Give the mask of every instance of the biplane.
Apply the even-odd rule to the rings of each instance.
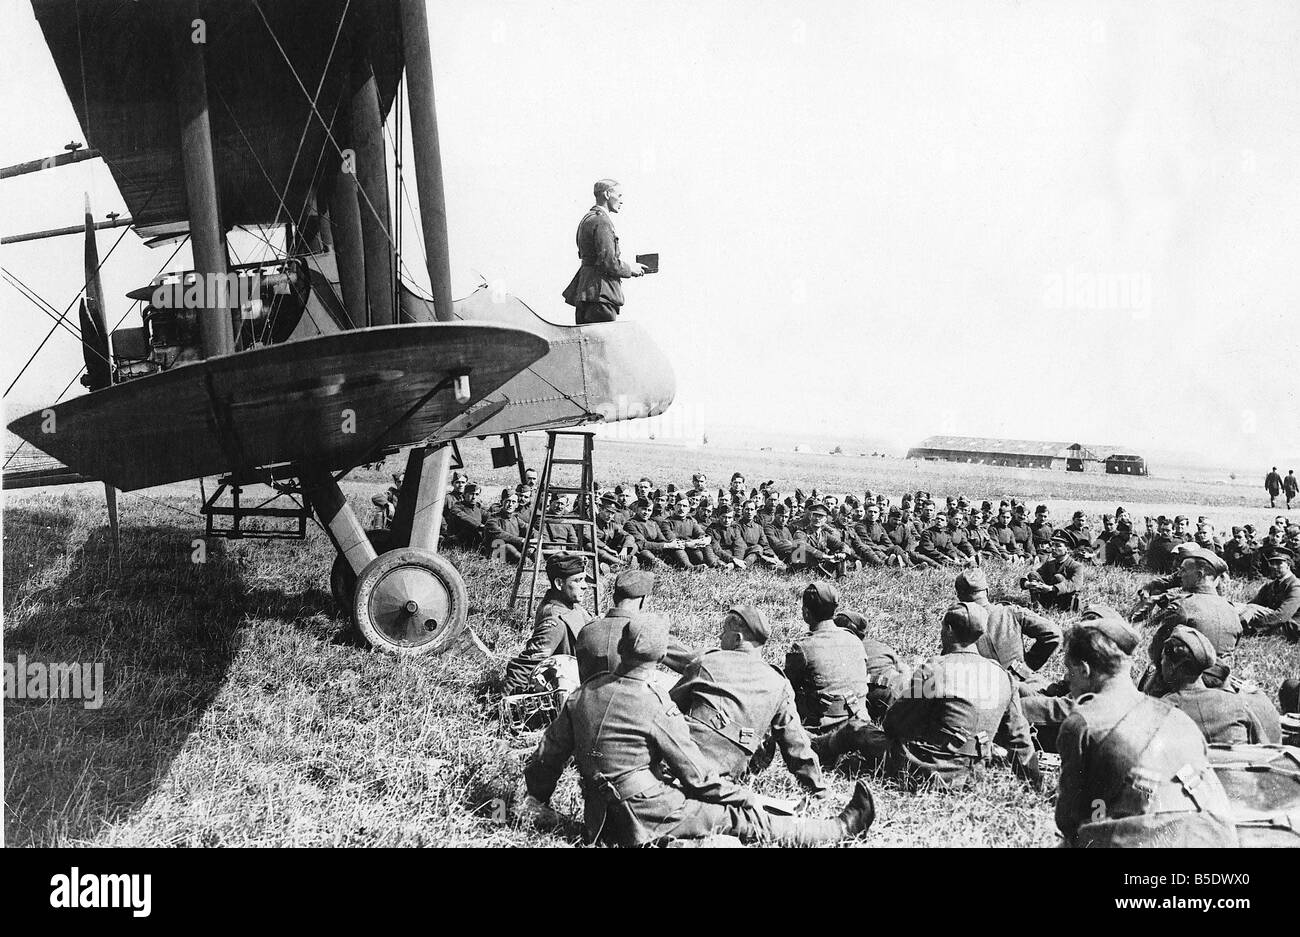
[[[5,473],[6,487],[101,480],[116,530],[116,493],[216,475],[219,484],[203,511],[233,523],[234,536],[268,534],[246,519],[285,514],[238,498],[243,487],[267,484],[319,520],[336,550],[357,627],[374,646],[399,654],[440,653],[464,637],[467,602],[463,579],[437,548],[455,441],[499,435],[517,457],[519,432],[654,416],[670,406],[675,390],[672,368],[646,332],[630,321],[566,327],[544,321],[518,299],[484,289],[453,302],[428,20],[423,0],[32,0],[38,22],[85,137],[86,147],[3,170],[8,177],[98,157],[108,166],[130,216],[95,223],[87,206],[83,225],[7,238],[11,241],[85,231],[85,274],[80,327],[87,393],[15,419],[10,431],[62,463],[57,470]],[[110,330],[96,241],[96,229],[128,225],[151,245],[190,242],[194,269],[164,273],[127,295],[140,304],[140,322]],[[348,471],[410,446],[396,519],[380,553],[338,486]],[[431,296],[403,276],[400,212],[391,209],[402,180],[400,133],[409,124],[418,213]],[[258,264],[232,263],[228,235],[235,229],[279,232],[281,250]],[[392,173],[384,127],[398,107]]]

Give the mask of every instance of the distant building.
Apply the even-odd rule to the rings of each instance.
[[[1117,474],[1147,475],[1146,463],[1140,456],[1115,453],[1116,447],[1089,446],[1079,443],[996,439],[986,437],[930,436],[908,451],[907,458],[1024,468],[1052,469],[1077,472],[1103,472]]]

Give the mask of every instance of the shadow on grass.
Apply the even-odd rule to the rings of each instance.
[[[5,833],[13,845],[73,844],[95,839],[106,826],[121,821],[149,797],[220,690],[239,647],[243,624],[251,618],[281,617],[289,620],[334,608],[330,595],[319,588],[295,595],[246,585],[242,558],[227,553],[225,540],[206,541],[204,563],[194,562],[194,531],[175,527],[122,528],[122,572],[118,570],[107,528],[95,529],[81,547],[68,554],[54,546],[65,529],[57,516],[18,508],[6,512],[5,531],[22,530],[26,535],[7,539],[5,562],[5,661],[13,664],[21,654],[27,663],[103,663],[102,708],[85,708],[82,700],[5,700]],[[59,576],[57,564],[67,562],[67,572]],[[44,574],[51,580],[32,589]]]

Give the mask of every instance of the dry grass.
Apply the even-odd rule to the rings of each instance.
[[[108,685],[103,709],[85,710],[78,702],[5,700],[5,834],[10,845],[561,845],[579,841],[576,821],[547,834],[494,823],[489,804],[516,789],[524,741],[499,738],[491,714],[501,666],[449,657],[402,662],[357,645],[324,587],[330,544],[317,529],[306,543],[215,542],[203,566],[189,562],[197,521],[150,502],[124,495],[124,576],[111,568],[99,500],[90,491],[11,498],[4,522],[5,661],[103,661]],[[757,480],[835,491],[926,489],[980,496],[1013,493],[1060,508],[1097,501],[1206,504],[1226,522],[1259,508],[1245,491],[1214,486],[1192,487],[1150,479],[1069,479],[1041,472],[1011,479],[982,470],[891,461],[679,450],[662,446],[604,442],[598,447],[599,478],[685,480],[697,465],[721,481],[736,466]],[[881,815],[866,845],[1052,845],[1051,791],[1039,795],[996,771],[962,794],[906,793],[887,779],[874,783]],[[760,571],[747,574],[665,572],[656,601],[686,642],[709,646],[723,609],[738,600],[757,603],[777,622],[766,655],[778,663],[800,626],[795,602],[804,580]],[[881,637],[911,660],[937,651],[937,616],[951,600],[951,578],[940,573],[881,571],[857,573],[843,583],[845,605],[867,613]],[[476,556],[453,554],[472,598],[471,624],[498,656],[507,657],[522,644],[522,625],[505,608],[511,573]],[[1270,637],[1245,644],[1237,669],[1274,694],[1282,677],[1300,672],[1300,649]],[[1127,612],[1140,576],[1103,569],[1095,579],[1095,593]],[[481,446],[466,452],[476,480],[505,485],[514,470],[492,472]],[[349,488],[362,517],[386,473],[366,473]],[[753,782],[765,794],[795,796],[793,781],[776,766]],[[575,779],[569,771],[553,803],[571,818],[581,813]],[[994,568],[994,591],[1014,596],[1015,570]],[[837,775],[826,814],[849,795],[850,773]],[[196,504],[170,491],[161,496],[167,505],[192,511]]]

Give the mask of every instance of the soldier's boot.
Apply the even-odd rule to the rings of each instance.
[[[794,845],[808,846],[834,842],[859,836],[867,832],[875,819],[874,799],[865,781],[860,780],[855,783],[855,792],[837,818],[821,819],[775,816],[768,817],[769,836],[774,840]]]

